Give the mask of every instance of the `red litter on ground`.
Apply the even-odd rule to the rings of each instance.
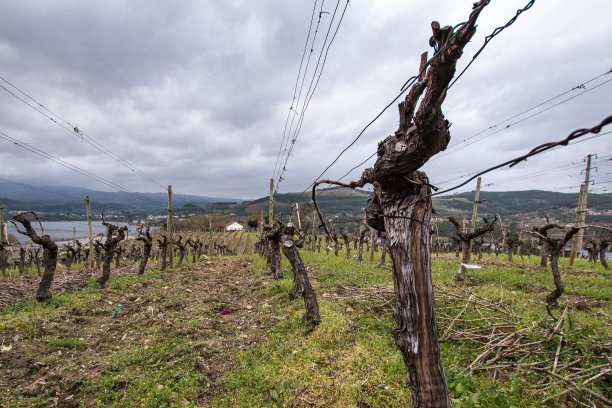
[[[231,314],[232,313],[231,310],[225,309],[223,309],[221,313],[222,316],[227,314]]]

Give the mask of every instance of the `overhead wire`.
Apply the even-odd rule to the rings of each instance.
[[[485,37],[484,43],[476,53],[472,57],[472,58],[465,68],[455,78],[449,85],[447,88],[449,90],[461,77],[468,69],[492,39],[514,23],[523,12],[529,10],[534,4],[536,0],[531,0],[521,9],[517,9],[515,16],[510,19],[504,26],[500,26],[494,29],[494,31],[489,35]]]
[[[1,131],[0,132],[0,138],[5,140],[15,145],[53,162],[73,171],[87,177],[97,181],[107,186],[128,194],[131,194],[138,198],[151,204],[157,205],[156,204],[137,193],[131,192],[123,187],[111,181],[70,163],[52,154],[32,146],[12,137]]]
[[[131,163],[122,157],[112,151],[100,143],[94,138],[86,133],[70,122],[54,112],[24,91],[5,78],[0,75],[0,79],[37,105],[33,105],[1,84],[0,87],[12,96],[45,117],[50,120],[81,140],[94,148],[140,176],[149,182],[165,190],[161,183],[137,168]],[[64,124],[60,123],[61,120]]]
[[[458,144],[447,150],[444,153],[437,155],[429,161],[430,163],[463,149],[466,147],[495,135],[516,125],[534,117],[544,113],[561,105],[576,98],[594,90],[608,83],[612,82],[612,78],[611,78],[591,88],[587,89],[580,93],[572,96],[544,109],[538,111],[526,117],[520,119],[514,122],[510,123],[494,132],[459,147]],[[482,132],[478,134],[463,140],[465,141],[469,140],[483,133]],[[497,127],[499,124],[507,122],[504,121],[490,127],[486,130]],[[523,113],[535,109],[531,108]],[[514,118],[523,114],[512,116]]]
[[[479,132],[451,146],[442,153],[435,156],[428,161],[428,163],[434,162],[440,158],[449,155],[466,147],[474,143],[485,139],[526,120],[543,113],[549,110],[597,88],[611,81],[611,80],[606,81],[592,88],[586,89],[585,86],[594,81],[612,73],[612,69],[609,70],[567,90],[544,101],[526,109],[505,119],[487,127]],[[546,104],[578,89],[583,89],[584,91],[543,110],[539,111],[528,117],[516,122],[510,124],[494,132],[464,146],[458,147],[461,144],[481,135],[487,131],[494,129],[507,122]],[[342,180],[355,170],[359,168],[369,160],[376,155],[376,152],[360,163],[352,168],[337,180]],[[592,138],[586,138],[575,142],[573,144],[589,140]],[[592,136],[597,137],[607,133]]]
[[[352,142],[340,152],[336,158],[327,166],[315,180],[300,193],[300,197],[313,186],[315,182],[323,176],[327,170],[332,167],[349,148],[353,146],[371,125],[382,116],[383,113],[401,97],[404,93],[428,67],[435,58],[440,55],[442,50],[452,40],[449,38],[442,49],[438,50],[431,59],[427,61],[427,62],[419,74],[408,79],[401,88],[401,92],[388,104],[366,125]],[[496,28],[491,35],[487,36],[484,44],[461,74],[463,74],[480,54],[490,41],[494,37],[506,28],[514,23],[520,14],[533,6],[535,0],[530,0],[526,6],[518,11],[515,16],[504,25]],[[466,24],[465,22],[458,24],[453,28],[452,35],[455,35],[455,30]],[[486,5],[491,2],[487,0]]]
[[[305,115],[314,94],[317,88],[326,63],[329,50],[335,39],[343,20],[347,8],[349,4],[349,0],[347,0],[333,35],[328,44],[326,44],[341,0],[338,0],[332,16],[320,54],[309,87],[307,91],[304,105],[300,114],[296,128],[288,151],[286,157],[279,179],[279,184],[286,169],[286,165],[295,145],[303,124]],[[323,57],[323,61],[319,70],[318,68],[322,57]],[[325,49],[325,55],[323,56],[323,52]]]
[[[283,139],[281,143],[282,153],[277,171],[273,177],[280,179],[280,173],[282,169],[281,165],[288,148],[289,140],[297,115],[299,115],[298,109],[300,105],[301,97],[312,55],[314,52],[317,36],[323,15],[328,13],[323,11],[325,0],[322,0],[319,12],[317,23],[311,44],[306,66],[302,77],[295,106],[290,106],[291,119],[289,127],[283,135]]]
[[[477,173],[462,183],[450,188],[431,194],[426,197],[430,197],[446,193],[454,190],[465,185],[476,178],[490,172],[506,166],[513,167],[524,161],[528,158],[548,151],[558,146],[565,146],[569,145],[571,141],[582,137],[590,133],[600,134],[602,128],[612,123],[612,116],[608,116],[599,123],[599,124],[587,129],[579,129],[572,132],[565,138],[559,141],[546,143],[537,146],[527,153],[523,155],[499,164]],[[606,132],[606,134],[612,133],[612,132]]]
[[[562,169],[577,168],[581,168],[585,165],[581,162],[572,162],[569,164],[561,165],[561,166],[550,169],[543,170],[537,173],[529,173],[529,180],[538,175],[545,175]],[[439,182],[434,183],[438,186],[442,186],[450,183],[456,180],[458,180],[478,174],[476,171],[472,172]],[[524,179],[525,175],[518,175],[503,179],[502,182],[495,181],[484,184],[485,187],[500,184],[515,180]],[[612,157],[612,155],[607,155],[600,158],[593,160],[592,165],[593,167],[605,162],[607,158]],[[573,141],[571,146],[583,141],[590,140],[594,137],[592,136]],[[605,135],[612,134],[612,131],[607,131],[593,136],[601,137]],[[551,151],[556,149],[550,149]],[[563,147],[560,146],[556,148]]]
[[[312,28],[318,0],[315,0],[312,12],[310,21],[309,28],[306,40],[304,44],[304,48],[299,67],[294,88],[293,96],[292,100],[291,105],[288,111],[283,132],[283,137],[280,144],[279,149],[277,156],[272,178],[276,178],[277,168],[281,157],[281,153],[283,148],[283,144],[287,136],[287,128],[291,114],[294,113],[293,108],[296,101],[296,97],[299,80],[301,76],[302,67],[308,46],[309,41]],[[319,15],[319,24],[322,14],[322,8]],[[306,71],[308,66],[307,64],[305,71]],[[322,7],[324,0],[323,0],[321,6]],[[311,54],[313,51],[311,47]]]
[[[6,179],[0,177],[0,182],[3,182],[18,185],[23,187],[35,191],[39,191],[58,195],[80,201],[83,201],[83,198],[74,196],[64,193],[65,192],[60,193],[56,191],[49,190],[36,186],[29,184]]]

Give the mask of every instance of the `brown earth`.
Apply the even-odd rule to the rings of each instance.
[[[117,356],[131,352],[142,353],[158,344],[158,338],[176,338],[185,341],[186,349],[176,352],[172,361],[159,361],[154,364],[174,364],[189,363],[202,373],[201,391],[188,402],[205,407],[215,392],[215,379],[231,366],[235,355],[244,347],[261,339],[265,325],[263,317],[256,312],[258,299],[250,293],[267,285],[268,277],[254,274],[252,258],[217,258],[216,259],[163,273],[154,278],[134,280],[122,286],[112,283],[105,290],[90,289],[91,295],[60,306],[45,319],[36,314],[36,307],[20,322],[13,321],[0,328],[0,342],[3,346],[0,361],[0,406],[101,406],[95,393],[83,393],[82,389],[90,389],[105,373],[117,371],[116,379],[108,386],[118,393],[120,402],[122,391],[153,367],[136,363],[131,368],[133,375],[122,375],[117,366]],[[231,310],[231,314],[221,315],[223,309]]]

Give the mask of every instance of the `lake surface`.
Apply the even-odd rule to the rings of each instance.
[[[48,221],[43,223],[44,233],[49,235],[55,240],[71,240],[73,237],[73,226],[75,229],[77,238],[88,238],[88,226],[87,221]],[[25,243],[31,242],[29,237],[19,234],[10,222],[8,225],[8,233],[16,236],[20,242]],[[99,221],[92,221],[92,234],[102,233],[106,233],[106,227]],[[119,223],[120,226],[127,225],[129,235],[135,235],[137,231],[137,226],[130,225],[123,223]],[[40,235],[40,226],[36,221],[32,221],[32,225],[36,232]],[[20,229],[23,229],[20,224]]]

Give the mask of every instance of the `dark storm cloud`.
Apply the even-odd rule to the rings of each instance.
[[[243,1],[204,2],[120,1],[86,3],[68,0],[51,2],[15,1],[5,4],[0,19],[0,73],[91,136],[176,192],[255,198],[267,194],[267,179],[273,174],[314,2],[282,1],[255,2]],[[429,21],[438,20],[444,25],[465,21],[472,2],[449,1],[434,5],[389,1],[352,1],[329,53],[322,76],[302,124],[280,191],[301,191],[398,92],[405,80],[417,71],[420,53],[428,49]],[[611,7],[592,0],[558,6],[558,2],[541,0],[496,38],[449,93],[443,110],[453,125],[451,146],[489,126],[611,68],[612,57],[605,53],[612,35],[607,19]],[[595,124],[610,113],[609,85],[604,87],[425,166],[436,183],[478,170],[530,149],[535,144],[561,138],[574,129]],[[2,91],[0,95],[0,130],[109,179],[132,191],[160,191],[159,187],[142,179]],[[5,177],[34,184],[71,184],[93,188],[107,187],[70,172],[0,140],[0,159]],[[339,177],[375,151],[377,142],[397,128],[397,110],[393,105],[325,176]],[[477,34],[459,64],[460,70],[482,43],[484,36],[509,19],[525,1],[494,2],[481,14]],[[578,160],[592,150],[610,151],[611,144],[605,136],[552,154],[549,161]],[[302,95],[306,94],[331,14],[323,14]],[[541,178],[551,189],[567,187],[563,177]],[[538,188],[524,182],[504,183],[499,189]],[[322,11],[332,12],[337,3],[326,1]],[[546,160],[535,161],[538,170],[546,167]],[[513,176],[515,169],[497,178]],[[361,169],[350,174],[357,179]]]

